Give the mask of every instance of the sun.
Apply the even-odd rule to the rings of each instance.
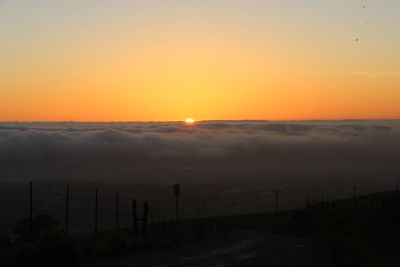
[[[190,118],[187,118],[185,121],[186,124],[193,124],[195,122],[194,119]]]

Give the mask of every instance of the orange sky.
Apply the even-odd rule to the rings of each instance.
[[[233,119],[300,120],[307,119],[400,118],[400,36],[394,32],[400,25],[400,18],[392,11],[400,8],[396,1],[372,1],[365,10],[354,0],[322,5],[314,0],[298,1],[294,12],[289,0],[264,3],[260,1],[207,1],[190,3],[174,0],[167,4],[157,1],[139,1],[135,4],[121,0],[114,3],[87,1],[85,5],[66,1],[41,1],[37,4],[4,3],[0,8],[0,25],[4,25],[0,48],[0,121],[143,121],[182,120],[190,116],[196,120]]]

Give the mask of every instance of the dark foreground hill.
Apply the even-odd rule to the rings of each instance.
[[[301,248],[309,239],[322,240],[321,247],[329,244],[334,252],[334,263],[339,266],[398,266],[397,256],[400,251],[400,195],[394,191],[334,201],[309,201],[307,208],[273,213],[265,213],[182,220],[179,224],[173,221],[165,222],[160,221],[147,225],[147,231],[144,236],[141,228],[136,235],[132,229],[123,229],[103,233],[95,240],[94,236],[74,238],[66,238],[54,222],[51,227],[38,234],[34,243],[21,240],[15,244],[10,244],[3,239],[0,250],[2,265],[52,265],[64,262],[91,262],[106,258],[120,258],[124,255],[140,259],[145,252],[154,262],[165,249],[173,247],[175,251],[186,251],[197,242],[215,242],[211,251],[219,251],[224,249],[223,243],[235,244],[248,239],[244,236],[240,237],[240,233],[249,233],[258,237],[243,255],[262,255],[260,249],[264,248],[265,255],[272,254],[280,260],[285,260],[285,253],[289,257],[296,255],[301,259]],[[307,252],[317,258],[320,254],[317,249],[312,249]],[[283,236],[298,236],[299,240]],[[286,249],[292,247],[297,248],[295,252]],[[23,222],[18,230],[23,233]],[[194,251],[187,254],[194,255]]]
[[[400,262],[398,258],[400,251],[400,196],[398,192],[384,192],[331,202],[318,202],[310,205],[304,209],[280,212],[277,217],[275,213],[263,214],[254,214],[221,218],[221,222],[226,229],[272,230],[276,232],[310,238],[315,238],[329,241],[335,250],[337,265],[342,266],[399,266]],[[276,220],[278,220],[278,225],[276,228]]]

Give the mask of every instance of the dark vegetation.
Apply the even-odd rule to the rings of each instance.
[[[270,230],[283,234],[302,236],[308,238],[316,238],[328,240],[335,250],[336,258],[338,266],[399,266],[398,256],[400,252],[400,196],[398,192],[386,192],[333,201],[319,201],[303,209],[285,211],[278,214],[278,225],[276,225],[276,213],[260,214],[253,214],[220,218],[220,225],[223,225],[225,230],[236,229]]]
[[[92,235],[81,237],[68,237],[52,216],[48,215],[40,214],[34,218],[34,227],[33,236],[30,235],[28,219],[24,219],[17,223],[15,234],[17,238],[15,243],[11,241],[8,237],[4,235],[0,236],[0,259],[3,266],[35,266],[52,265],[56,263],[63,263],[94,260],[94,259],[111,257],[125,254],[170,247],[176,245],[183,244],[208,239],[222,238],[224,234],[215,227],[215,219],[211,218],[178,222],[174,221],[163,222],[157,222],[147,225],[147,232],[134,233],[133,228],[125,228],[117,230],[112,230],[101,233],[96,237]]]
[[[399,266],[398,256],[400,251],[400,196],[398,192],[386,192],[333,202],[334,203],[320,203],[301,212],[297,212],[291,223],[286,231],[291,234],[296,234],[309,237],[323,238],[331,241],[336,249],[338,262],[342,266]]]
[[[66,235],[63,221],[50,215],[38,213],[33,217],[33,231],[30,230],[30,219],[19,220],[14,228],[13,235],[0,235],[0,257],[2,266],[50,265],[61,262],[69,262],[88,261],[99,258],[110,257],[131,253],[137,253],[141,251],[158,249],[195,242],[205,239],[226,237],[233,230],[248,230],[271,231],[284,234],[329,240],[336,252],[338,266],[397,266],[397,256],[400,251],[400,194],[396,191],[361,196],[332,201],[325,199],[318,199],[308,200],[305,208],[288,210],[279,212],[258,213],[230,216],[216,216],[181,220],[179,223],[173,219],[148,220],[147,233],[143,232],[143,222],[139,217],[139,228],[137,233],[126,224],[119,227],[102,228],[96,237],[93,232],[93,225],[88,225],[86,234],[75,234],[73,224],[68,235]],[[137,213],[142,217],[142,210]]]

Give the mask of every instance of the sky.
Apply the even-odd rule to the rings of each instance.
[[[400,118],[400,54],[397,49],[400,45],[400,2],[396,0],[334,0],[263,0],[138,0],[134,1],[122,0],[58,0],[0,0],[0,121],[176,121],[190,117],[196,120],[286,120],[331,119],[377,119]]]

